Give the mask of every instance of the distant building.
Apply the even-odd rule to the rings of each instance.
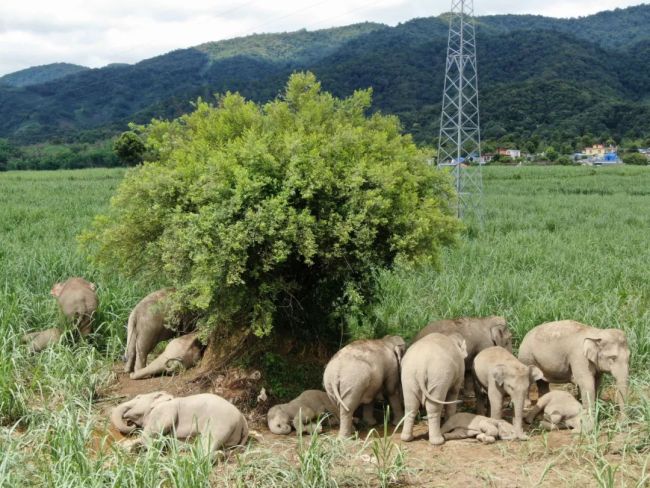
[[[650,148],[639,148],[638,151],[639,153],[644,154],[648,156],[650,156]]]
[[[586,147],[583,152],[586,156],[591,157],[595,157],[604,158],[608,154],[617,154],[617,147],[611,145],[607,146],[603,144],[595,144],[590,147]]]
[[[502,156],[507,156],[513,159],[520,158],[521,156],[521,150],[515,149],[498,148],[496,153]]]

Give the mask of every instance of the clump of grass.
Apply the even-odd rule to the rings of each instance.
[[[374,429],[371,430],[364,444],[364,448],[369,441],[375,468],[375,473],[380,486],[384,488],[400,483],[403,477],[410,471],[407,466],[405,453],[392,439],[389,426],[390,408],[387,408],[384,415],[383,426],[383,432],[381,435]],[[395,431],[399,429],[403,421],[403,418],[395,428]]]

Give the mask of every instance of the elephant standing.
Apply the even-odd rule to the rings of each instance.
[[[583,407],[588,410],[594,405],[603,372],[611,373],[616,381],[618,405],[623,413],[628,387],[629,363],[629,350],[625,333],[618,329],[599,329],[571,320],[544,323],[530,330],[524,338],[519,349],[519,358],[523,363],[537,366],[543,371],[546,380],[537,382],[540,397],[549,392],[548,382],[559,383],[573,382],[579,387]]]
[[[442,320],[430,323],[417,334],[414,340],[415,343],[431,333],[438,333],[445,334],[458,333],[465,339],[467,350],[467,356],[465,360],[465,384],[463,390],[466,396],[474,390],[471,373],[474,358],[480,351],[493,346],[502,346],[512,353],[512,334],[508,327],[506,319],[500,316],[491,316],[482,318],[470,317]]]
[[[393,415],[393,423],[397,425],[403,414],[400,396],[399,381],[399,365],[405,350],[405,342],[400,336],[387,336],[382,339],[372,340],[358,340],[346,346],[336,353],[326,366],[323,378],[325,389],[331,401],[338,407],[340,424],[339,437],[344,438],[353,434],[353,413],[359,406],[363,404],[363,419],[369,425],[374,425],[373,404],[375,400],[382,397],[388,399]]]
[[[174,339],[169,342],[164,351],[147,366],[130,374],[131,379],[141,379],[160,374],[173,372],[176,366],[180,365],[184,368],[190,368],[196,365],[201,359],[203,347],[197,336],[197,333],[190,333]]]
[[[512,353],[501,347],[495,346],[479,352],[474,361],[474,376],[477,394],[477,412],[481,415],[485,415],[486,411],[485,400],[486,389],[490,405],[490,417],[498,420],[502,419],[503,397],[506,393],[511,399],[514,406],[514,413],[513,424],[517,437],[522,440],[526,440],[527,436],[523,433],[523,411],[525,402],[528,398],[530,386],[533,382],[543,378],[543,372],[534,365],[525,365],[516,358]]]
[[[433,333],[425,336],[410,347],[403,358],[401,376],[406,414],[400,439],[407,442],[413,439],[412,431],[416,415],[423,404],[426,408],[429,428],[429,443],[436,445],[444,443],[444,439],[440,431],[440,423],[443,405],[447,405],[447,419],[455,414],[458,395],[463,383],[465,368],[464,360],[467,354],[465,340],[458,334],[448,335]]]
[[[129,373],[140,370],[146,366],[147,356],[159,342],[173,337],[175,333],[171,328],[167,327],[168,323],[167,311],[165,310],[164,301],[174,289],[162,289],[148,295],[137,304],[131,313],[128,320],[125,373]]]
[[[174,434],[177,439],[184,440],[200,435],[202,445],[213,453],[220,449],[245,444],[248,438],[248,427],[245,417],[236,407],[223,398],[213,394],[201,394],[176,398],[165,392],[155,392],[141,395],[119,405],[112,411],[111,422],[122,434],[129,435],[137,428],[143,428],[143,442],[148,447],[151,443],[152,438],[159,434]]]
[[[73,277],[63,282],[55,283],[51,290],[51,295],[56,298],[62,312],[69,320],[73,321],[80,334],[83,336],[90,334],[92,320],[98,306],[98,301],[96,293],[96,286],[82,278],[78,277]]]

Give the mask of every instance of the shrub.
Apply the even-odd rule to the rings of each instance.
[[[274,326],[292,327],[292,332],[323,336],[333,332],[339,340],[344,312],[360,308],[372,298],[373,272],[399,263],[437,262],[441,247],[454,241],[460,224],[448,209],[454,194],[447,175],[426,162],[427,155],[415,146],[410,136],[401,135],[397,117],[365,114],[371,102],[371,91],[359,91],[342,100],[322,91],[313,74],[293,74],[282,97],[261,106],[230,93],[220,98],[217,107],[198,100],[195,111],[173,121],[156,121],[140,129],[155,159],[129,171],[112,201],[108,214],[96,218],[92,229],[81,237],[97,265],[144,277],[161,278],[178,289],[173,305],[180,309],[180,304],[201,317],[199,323],[206,332],[241,330],[261,337],[270,333]]]
[[[138,135],[132,131],[123,132],[115,141],[113,148],[115,153],[119,159],[124,165],[129,166],[140,164],[143,160],[145,152],[145,145]]]
[[[623,156],[623,163],[631,165],[646,165],[650,164],[650,159],[646,155],[639,153],[631,153]]]

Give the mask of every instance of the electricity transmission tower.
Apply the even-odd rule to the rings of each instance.
[[[438,151],[438,167],[452,167],[458,197],[457,208],[458,218],[475,218],[481,225],[483,219],[480,132],[475,27],[473,17],[473,0],[453,0],[449,23],[449,33]]]

